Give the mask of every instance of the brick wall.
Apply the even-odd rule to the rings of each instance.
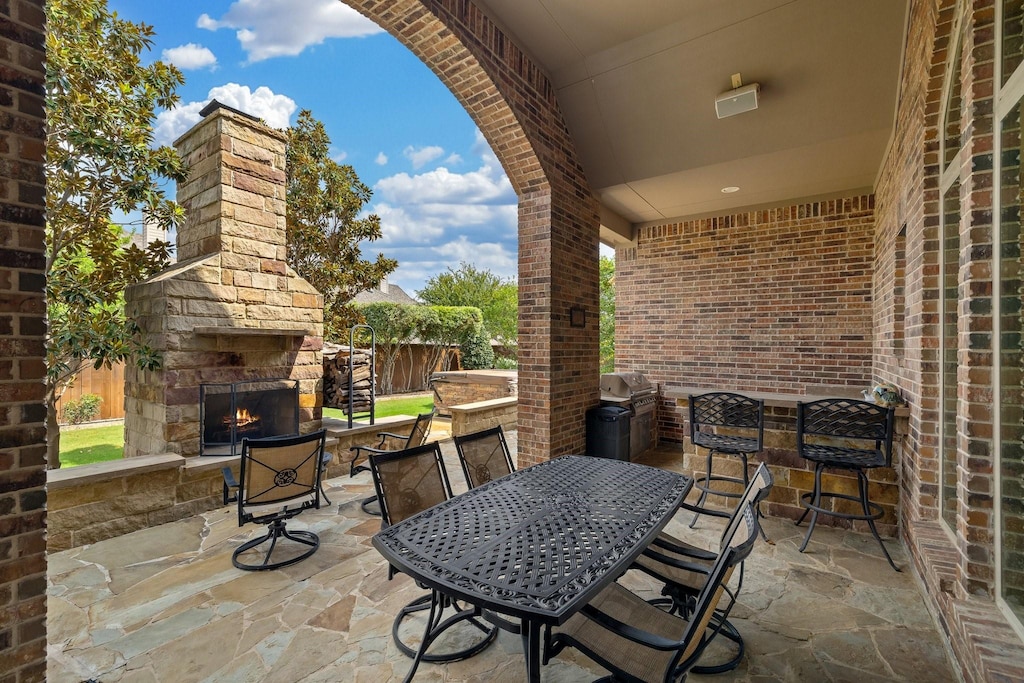
[[[1020,656],[1021,640],[995,605],[995,547],[993,421],[993,309],[992,178],[994,1],[974,0],[960,7],[952,0],[914,0],[901,81],[896,130],[876,188],[877,209],[874,364],[876,375],[899,385],[910,405],[907,458],[900,460],[901,531],[940,627],[945,631],[965,681],[1022,680],[1024,671]],[[956,28],[962,35],[960,80],[962,96],[960,127],[965,151],[960,171],[960,246],[950,278],[958,294],[956,343],[955,458],[957,495],[952,533],[940,519],[940,425],[942,420],[939,343],[943,333],[940,305],[941,210],[939,141],[944,77],[957,55]],[[902,292],[903,346],[896,344],[901,264],[904,268]],[[905,241],[904,264],[898,262],[901,232]]]
[[[874,215],[872,196],[854,196],[807,204],[640,228],[636,246],[616,251],[616,367],[621,370],[641,370],[653,380],[668,385],[803,394],[809,386],[834,385],[865,387],[871,378],[872,307],[871,303]],[[678,434],[666,421],[664,435]]]
[[[543,72],[474,3],[461,0],[353,0],[348,3],[394,35],[436,73],[473,118],[504,167],[519,198],[519,462],[522,467],[559,454],[584,451],[584,411],[598,402],[598,213],[551,86]],[[583,308],[587,322],[583,328],[569,325],[571,308]]]
[[[0,681],[15,683],[45,680],[46,503],[45,480],[45,443],[43,395],[44,358],[44,240],[43,15],[41,2],[11,0],[0,3],[0,218]]]

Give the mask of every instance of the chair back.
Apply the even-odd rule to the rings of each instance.
[[[369,458],[370,467],[381,510],[384,528],[401,521],[434,505],[449,499],[452,495],[439,444],[434,442],[398,451],[370,453]]]
[[[285,506],[296,510],[311,507],[319,507],[319,496],[321,463],[325,442],[325,430],[305,435],[269,438],[255,440],[243,438],[240,466],[241,489],[238,498],[240,525],[244,522],[278,512]]]
[[[757,433],[757,450],[761,450],[763,438],[764,405],[762,400],[755,399],[731,392],[709,392],[698,395],[690,395],[688,399],[691,437],[692,443],[702,426],[755,429]]]
[[[743,523],[743,511],[749,506],[753,506],[756,510],[759,503],[768,497],[774,482],[774,478],[766,464],[762,462],[759,465],[749,483],[736,509],[730,519],[720,539],[720,550],[724,547],[727,539],[732,537],[736,531],[735,527]]]
[[[673,658],[674,680],[692,667],[703,652],[706,645],[719,629],[714,629],[708,634],[708,627],[722,597],[729,589],[727,584],[733,572],[750,554],[757,538],[759,526],[754,505],[744,504],[737,515],[738,523],[733,525],[724,541],[722,549],[710,570],[705,583],[695,600],[685,631],[681,640],[678,654]]]
[[[806,403],[797,402],[797,451],[802,457],[807,437],[830,440],[872,441],[875,449],[883,452],[887,468],[891,466],[895,408],[856,399],[830,398]]]
[[[514,469],[505,437],[501,425],[493,428],[467,435],[453,437],[468,487],[471,489],[487,482],[510,474]]]
[[[431,428],[433,418],[436,413],[436,408],[428,413],[419,414],[410,432],[408,440],[405,447],[410,448],[425,444]]]

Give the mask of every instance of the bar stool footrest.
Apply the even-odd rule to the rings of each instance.
[[[801,494],[801,500],[805,508],[812,511],[845,519],[867,521],[873,521],[881,518],[884,512],[880,505],[871,501],[864,501],[858,496],[848,494],[829,492],[820,492],[819,499],[832,498],[838,498],[848,500],[860,504],[867,504],[870,514],[858,513],[846,513],[824,508],[812,503],[813,493]]]

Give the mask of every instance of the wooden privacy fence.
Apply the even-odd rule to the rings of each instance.
[[[58,419],[63,422],[63,410],[68,401],[77,400],[86,394],[95,394],[101,397],[100,412],[96,419],[115,419],[124,417],[124,364],[117,364],[109,368],[103,367],[95,370],[91,365],[86,367],[57,403],[57,409]]]

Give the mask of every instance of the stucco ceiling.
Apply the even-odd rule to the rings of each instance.
[[[604,207],[603,222],[627,235],[635,225],[671,218],[696,216],[872,187],[893,127],[907,0],[565,0],[476,0],[549,75],[590,183]],[[756,110],[724,119],[716,118],[715,97],[731,88],[730,75],[740,73],[744,84],[760,83],[760,105]],[[732,185],[741,189],[728,195],[720,190]]]

